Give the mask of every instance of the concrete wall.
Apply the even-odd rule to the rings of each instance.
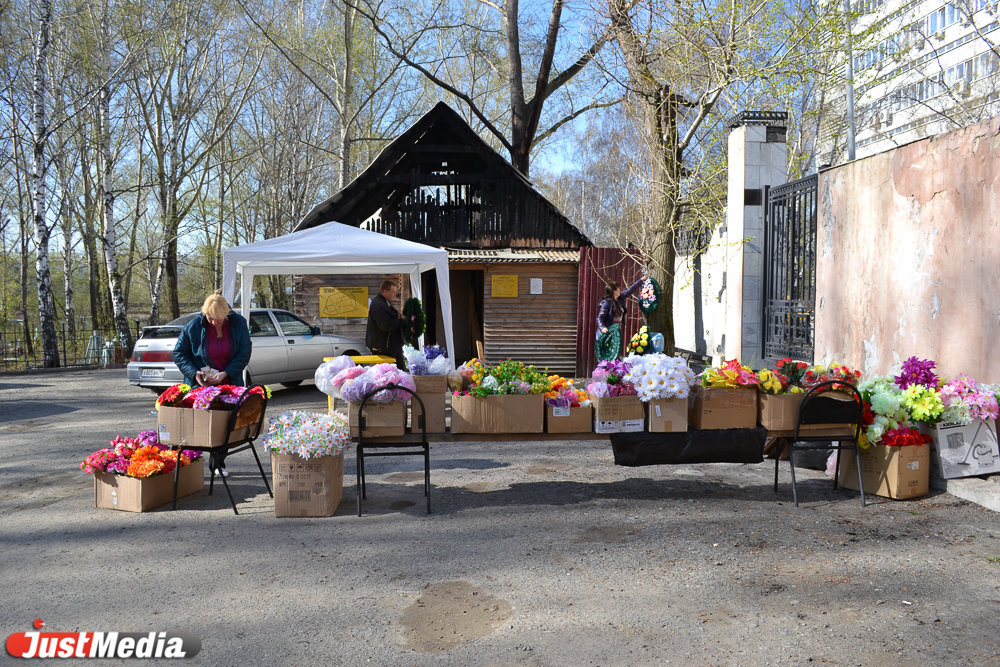
[[[911,355],[937,360],[939,373],[948,378],[963,371],[982,381],[1000,382],[1000,138],[1000,117],[991,121],[912,144],[829,170],[820,175],[816,339],[816,363],[836,360],[869,372],[884,373]]]

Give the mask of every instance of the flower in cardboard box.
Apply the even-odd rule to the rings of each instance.
[[[79,464],[82,471],[93,474],[97,471],[140,478],[146,478],[164,472],[173,472],[178,458],[178,452],[170,450],[157,444],[154,431],[145,431],[137,438],[124,438],[118,435],[111,443],[112,447],[105,448],[89,455]],[[183,450],[179,455],[182,467],[201,457],[201,452],[190,450]]]
[[[861,372],[851,369],[844,365],[832,362],[829,366],[816,365],[806,370],[801,379],[801,385],[806,389],[810,389],[828,381],[840,381],[823,391],[835,391],[848,389],[848,385],[857,385],[861,379]]]
[[[863,448],[880,444],[885,433],[903,426],[910,426],[910,417],[904,405],[903,393],[890,377],[873,374],[858,383],[857,388],[863,399],[865,408],[864,419],[865,427],[862,432],[862,437],[859,443]]]
[[[775,364],[775,369],[787,377],[790,385],[800,385],[803,376],[808,368],[808,364],[801,361],[795,361],[790,358],[786,358],[779,361]]]
[[[913,420],[919,422],[935,422],[939,421],[944,409],[941,398],[936,388],[920,384],[911,384],[903,391],[903,405],[909,412]]]
[[[721,367],[706,369],[701,375],[701,384],[706,387],[733,388],[738,387],[759,386],[760,380],[750,367],[741,365],[738,359],[727,360]]]
[[[941,416],[941,421],[966,425],[971,424],[975,418],[984,422],[997,419],[998,411],[998,404],[994,389],[989,385],[982,384],[965,374],[961,374],[942,386],[939,393],[944,409]]]
[[[691,386],[695,381],[695,376],[684,358],[658,353],[639,356],[628,356],[625,361],[632,366],[625,376],[625,380],[634,385],[641,401],[646,402],[657,399],[676,398],[687,398]]]
[[[906,389],[913,385],[922,385],[932,387],[937,387],[939,378],[933,371],[937,363],[931,360],[922,360],[914,356],[910,356],[902,365],[901,371],[897,375],[895,379],[895,384],[901,389]]]
[[[922,446],[932,441],[930,436],[922,433],[918,430],[906,427],[898,427],[898,428],[888,431],[882,436],[882,444],[892,447],[913,446]]]

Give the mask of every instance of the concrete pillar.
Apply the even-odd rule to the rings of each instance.
[[[727,254],[725,358],[738,357],[743,363],[759,367],[763,356],[763,284],[764,276],[763,235],[767,188],[787,182],[786,112],[741,112],[729,121],[728,188],[726,236]]]

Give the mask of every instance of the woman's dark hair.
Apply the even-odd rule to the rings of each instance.
[[[605,298],[609,299],[613,298],[613,294],[615,290],[620,288],[620,284],[616,281],[611,281],[606,283],[605,292]]]

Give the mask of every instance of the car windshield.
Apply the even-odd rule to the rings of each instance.
[[[178,337],[181,331],[181,327],[165,326],[149,328],[143,330],[141,338],[144,339],[155,339],[174,338]]]
[[[182,316],[165,324],[168,326],[173,326],[182,327],[186,325],[196,317],[200,314],[198,313],[191,313]]]

